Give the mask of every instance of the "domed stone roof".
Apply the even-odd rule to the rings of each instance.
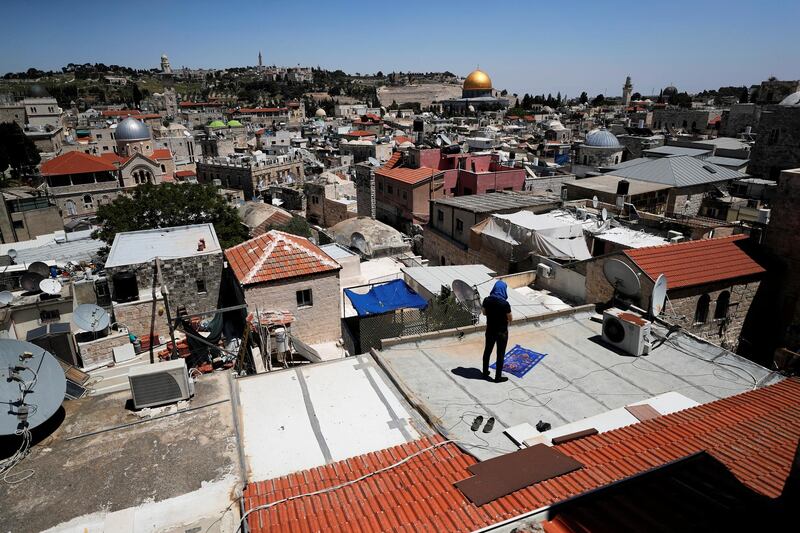
[[[793,106],[795,107],[800,106],[800,91],[798,91],[789,95],[780,102],[779,105],[784,106]]]
[[[669,96],[674,95],[678,93],[678,89],[675,86],[671,85],[663,89],[663,95],[665,96]]]
[[[128,117],[118,124],[115,130],[115,139],[118,141],[139,141],[151,139],[150,130],[143,122],[132,117]]]
[[[326,117],[327,115],[326,111],[324,109],[320,108],[318,108],[315,113],[315,116],[318,117]]]
[[[476,69],[467,76],[464,82],[463,87],[464,90],[469,90],[492,89],[492,83],[490,77],[484,72],[478,69]]]
[[[604,128],[598,128],[589,132],[584,143],[585,146],[603,148],[622,148],[617,138],[611,132]]]

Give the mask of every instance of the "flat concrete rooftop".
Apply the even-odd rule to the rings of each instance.
[[[725,350],[681,333],[671,334],[667,342],[657,343],[647,356],[632,357],[604,344],[601,338],[601,322],[593,320],[594,312],[584,308],[572,313],[563,313],[557,317],[518,323],[510,328],[509,349],[515,344],[548,355],[521,379],[507,373],[509,380],[505,384],[485,381],[481,375],[484,334],[478,327],[465,334],[455,332],[384,342],[384,349],[373,354],[408,398],[447,438],[459,441],[462,447],[482,460],[519,449],[503,432],[507,428],[525,423],[535,426],[540,420],[549,423],[555,428],[673,391],[702,404],[780,380],[768,370]],[[470,426],[477,415],[496,418],[494,430],[487,434],[471,431]]]

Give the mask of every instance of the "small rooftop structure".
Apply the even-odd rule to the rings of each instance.
[[[490,213],[508,210],[524,209],[530,207],[551,205],[555,208],[559,203],[559,198],[515,191],[498,191],[490,193],[443,198],[434,200],[435,204],[448,206],[476,213]]]
[[[106,268],[147,263],[157,258],[166,259],[175,259],[221,252],[221,247],[212,223],[152,229],[118,233],[115,237],[106,262]]]
[[[364,257],[381,257],[409,252],[411,248],[410,244],[406,242],[402,233],[386,224],[368,217],[353,217],[338,223],[327,230],[332,234],[336,243],[350,249],[357,249]]]
[[[41,165],[41,174],[44,176],[53,176],[79,174],[102,172],[115,172],[118,168],[100,157],[91,155],[77,151],[70,151],[47,161]]]
[[[710,155],[713,149],[704,149],[676,146],[666,145],[641,151],[644,157],[649,157],[684,156],[699,158]]]
[[[641,158],[632,160],[609,167],[610,172],[616,176],[631,180],[636,180],[667,185],[674,187],[685,187],[744,178],[746,174],[724,167],[705,162],[696,158],[684,155],[655,158]]]
[[[690,241],[674,244],[628,250],[623,252],[654,281],[663,273],[669,281],[669,288],[674,289],[762,274],[767,271],[745,251],[741,247],[742,242],[748,238],[744,235],[735,235],[728,237]]]
[[[91,261],[105,245],[103,241],[90,237],[94,230],[86,230],[67,233],[62,230],[49,234],[39,236],[31,240],[5,244],[0,244],[0,255],[7,255],[9,249],[17,250],[16,264],[29,263],[39,261],[45,262],[53,260],[57,265],[63,266],[70,262]]]

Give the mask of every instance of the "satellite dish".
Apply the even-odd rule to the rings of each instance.
[[[36,261],[29,265],[27,271],[33,273],[38,274],[45,278],[50,276],[50,267],[45,263],[40,261]]]
[[[603,268],[604,275],[609,282],[618,292],[627,296],[635,296],[639,294],[641,287],[639,279],[635,272],[625,263],[616,259],[611,259],[606,262]]]
[[[598,207],[599,203],[598,197],[595,194],[592,199],[592,205],[595,209]]]
[[[14,249],[9,249],[7,253],[7,254],[12,260],[16,258],[18,256],[18,252]]]
[[[602,208],[601,213],[601,219],[604,223],[608,218],[608,213],[606,208]]]
[[[40,290],[45,293],[51,295],[61,295],[62,286],[60,282],[55,279],[48,278],[42,280],[39,284]]]
[[[93,332],[99,332],[105,330],[110,324],[110,319],[108,313],[102,308],[93,304],[81,304],[74,310],[72,320],[73,324],[84,331]]]
[[[13,294],[9,291],[4,291],[0,292],[0,305],[4,306],[10,304],[13,300]]]
[[[23,289],[27,292],[39,292],[40,290],[39,285],[41,281],[45,279],[42,275],[33,272],[27,271],[21,275],[20,279],[20,283]]]
[[[664,274],[660,274],[655,283],[652,293],[650,307],[650,314],[654,317],[659,316],[663,310],[665,306],[668,285],[666,276]]]
[[[479,317],[481,313],[481,306],[480,295],[476,287],[471,285],[460,279],[457,279],[452,282],[451,286],[452,290],[455,295],[457,300],[465,306],[475,318]]]
[[[46,422],[60,407],[64,399],[66,390],[66,380],[63,369],[54,356],[37,345],[23,341],[8,339],[0,339],[0,403],[3,407],[0,411],[0,435],[12,435],[24,428],[34,428]],[[28,407],[27,424],[23,423],[18,415],[20,407]],[[10,370],[16,367],[25,367],[20,370]]]

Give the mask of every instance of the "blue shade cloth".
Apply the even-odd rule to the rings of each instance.
[[[366,294],[358,294],[349,289],[345,289],[344,292],[360,316],[383,313],[399,309],[408,308],[424,309],[428,305],[426,301],[409,287],[403,280],[394,280],[387,283],[373,286]]]
[[[522,378],[542,360],[547,354],[540,353],[524,348],[517,344],[505,355],[503,371],[511,374],[518,378]],[[489,368],[496,369],[496,363],[493,363]]]
[[[570,156],[567,152],[567,154],[556,154],[554,157],[554,162],[559,165],[564,165],[570,162]]]

